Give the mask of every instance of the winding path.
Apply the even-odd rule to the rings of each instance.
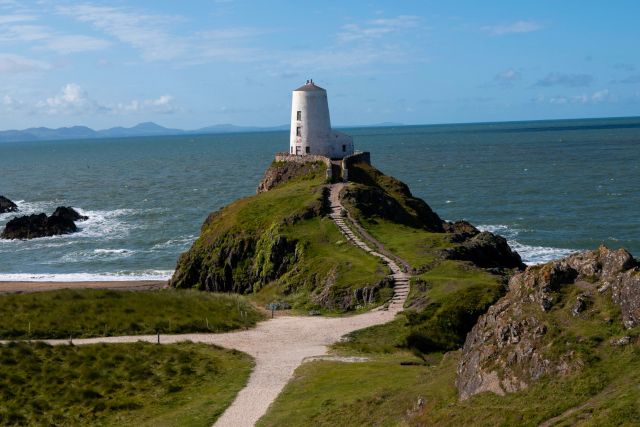
[[[228,348],[233,348],[250,354],[255,360],[255,367],[245,388],[241,390],[234,401],[217,421],[214,426],[252,426],[264,414],[292,376],[295,369],[309,357],[327,355],[327,346],[339,341],[342,336],[356,330],[391,321],[403,307],[409,290],[409,278],[392,259],[373,250],[349,229],[342,217],[342,207],[338,195],[345,184],[338,183],[330,186],[331,216],[344,235],[354,244],[386,263],[392,271],[395,285],[393,298],[387,305],[359,315],[332,318],[283,316],[261,322],[254,329],[243,331],[215,334],[198,334],[160,335],[160,343],[166,344],[184,341],[213,344]],[[141,341],[156,342],[158,338],[155,334],[146,336],[125,336],[82,339],[72,340],[75,345],[101,343],[121,343]],[[67,344],[68,340],[47,340],[49,344],[58,345]]]

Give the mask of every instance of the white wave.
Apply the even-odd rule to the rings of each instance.
[[[520,232],[525,231],[520,229],[512,228],[506,225],[500,224],[495,225],[480,225],[476,227],[481,231],[487,231],[501,236],[505,238],[510,246],[519,253],[524,263],[528,265],[534,265],[549,262],[566,256],[577,251],[572,249],[527,245],[516,240]]]
[[[168,280],[173,274],[174,270],[142,270],[144,271],[99,273],[10,273],[4,274],[0,273],[0,281],[25,281],[44,282],[48,281],[59,282],[105,281],[119,281],[142,280]]]
[[[109,239],[126,237],[133,226],[124,219],[124,217],[135,215],[141,211],[133,209],[99,210],[87,210],[74,206],[73,208],[81,214],[89,218],[84,221],[77,221],[78,232],[64,235],[41,238],[37,240],[46,239],[63,239],[67,240],[81,238],[104,238]],[[5,224],[12,217],[44,212],[50,215],[57,206],[67,205],[65,203],[51,202],[32,202],[17,201],[16,203],[20,210],[17,212],[2,214],[0,216],[0,224]],[[19,239],[14,242],[20,242]]]
[[[76,222],[79,232],[69,236],[78,237],[89,237],[93,238],[97,237],[109,239],[126,237],[133,226],[122,219],[123,217],[135,214],[137,212],[132,209],[119,209],[107,211],[95,210],[84,210],[79,208],[75,208],[80,214],[88,217],[86,221]]]
[[[129,257],[135,254],[136,251],[128,249],[92,249],[94,250],[69,252],[58,259],[50,262],[44,262],[44,264],[56,264],[60,262],[68,263],[92,261],[110,261]]]
[[[152,246],[151,251],[155,250],[171,248],[177,247],[180,248],[185,248],[189,245],[192,244],[196,237],[195,235],[190,235],[182,238],[172,239],[165,242],[159,243]]]
[[[534,265],[544,263],[562,258],[577,251],[571,249],[537,246],[525,245],[513,240],[507,240],[510,246],[519,253],[524,263],[528,265]]]

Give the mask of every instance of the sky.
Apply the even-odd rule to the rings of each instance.
[[[274,126],[288,123],[290,116],[291,91],[310,78],[327,90],[333,126],[380,124],[384,122],[423,124],[629,116],[640,115],[640,2],[629,0],[611,2],[583,0],[487,1],[439,1],[417,0],[373,1],[251,1],[247,0],[131,1],[26,1],[0,0],[0,129],[84,125],[99,129],[151,121],[169,127],[189,129],[228,123],[244,126]]]

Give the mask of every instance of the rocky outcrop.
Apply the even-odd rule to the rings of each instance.
[[[9,199],[3,196],[0,196],[0,213],[18,212],[18,206],[13,202]]]
[[[321,162],[306,162],[302,163],[286,161],[274,161],[271,165],[265,172],[257,188],[257,193],[265,192],[277,186],[285,183],[297,178],[301,178],[318,173],[325,173],[327,166]]]
[[[552,338],[547,337],[547,331],[555,325],[557,310],[567,310],[577,323],[588,309],[591,296],[606,294],[621,308],[621,322],[628,328],[640,325],[640,274],[636,260],[624,249],[614,251],[602,246],[596,251],[580,253],[540,266],[533,266],[511,278],[508,293],[495,304],[481,317],[466,338],[458,368],[456,382],[461,400],[486,390],[500,394],[525,389],[530,383],[546,375],[565,375],[580,369],[584,363],[580,355],[569,347],[558,347],[557,341],[563,341],[556,337],[556,348],[550,348]],[[573,286],[579,290],[579,294],[566,301],[561,301],[565,288]]]
[[[176,271],[169,284],[176,287],[182,287],[186,284],[200,283],[202,290],[218,292],[228,292],[245,293],[250,292],[257,283],[264,284],[279,277],[287,271],[296,260],[296,241],[289,241],[286,237],[273,233],[268,233],[260,239],[256,239],[252,236],[238,237],[226,234],[212,244],[217,250],[206,260],[192,252],[186,252],[180,258],[178,263],[181,267]]]
[[[48,217],[45,213],[36,214],[14,218],[7,223],[0,237],[4,239],[30,239],[72,233],[77,231],[77,227],[73,221],[62,217]]]
[[[55,217],[73,221],[83,221],[89,218],[80,214],[74,209],[70,207],[61,206],[56,209],[50,217]]]
[[[89,218],[81,215],[71,207],[62,206],[57,208],[51,216],[48,216],[44,213],[28,215],[11,219],[6,225],[0,237],[4,239],[29,239],[59,235],[72,233],[78,231],[77,227],[74,221],[82,221]]]
[[[414,227],[422,228],[432,231],[439,232],[443,231],[443,222],[435,212],[422,200],[411,196],[407,189],[408,194],[404,194],[405,198],[402,202],[404,202],[405,206],[396,198],[392,196],[381,188],[368,186],[355,186],[346,188],[342,191],[341,197],[342,202],[357,209],[364,217],[378,217],[398,223]]]
[[[511,249],[505,238],[493,234],[489,232],[480,232],[474,235],[469,231],[454,234],[453,241],[463,239],[459,246],[444,251],[445,258],[456,260],[466,260],[471,262],[477,266],[483,268],[494,268],[523,269],[524,265],[519,254]]]

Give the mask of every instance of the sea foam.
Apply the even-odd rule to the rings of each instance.
[[[476,227],[482,231],[487,231],[501,236],[505,238],[511,247],[519,253],[524,263],[528,265],[534,265],[549,262],[566,256],[577,251],[573,249],[528,245],[524,244],[516,240],[520,232],[525,231],[509,227],[510,226],[499,224],[497,225],[480,225]]]
[[[126,272],[109,272],[87,273],[10,273],[0,274],[0,281],[17,281],[46,282],[50,281],[57,282],[71,282],[94,281],[121,281],[144,280],[168,280],[173,274],[174,270],[142,270],[144,271]]]

